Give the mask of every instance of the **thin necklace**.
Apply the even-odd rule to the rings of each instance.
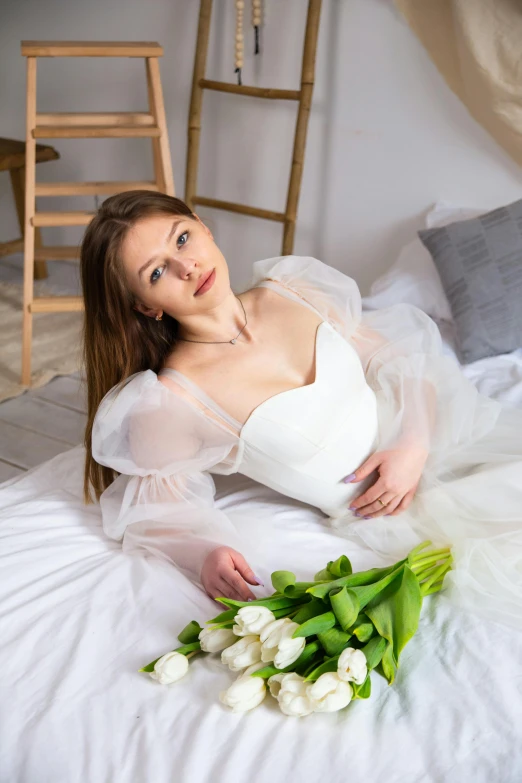
[[[242,301],[234,294],[240,303],[245,317],[245,324],[235,338],[225,341],[208,341],[192,340],[185,338],[178,337],[179,340],[190,342],[199,343],[220,344],[224,344],[229,343],[233,345],[236,344],[237,339],[245,328],[247,324],[247,318],[245,310]]]

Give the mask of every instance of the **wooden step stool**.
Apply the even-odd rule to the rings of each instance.
[[[6,138],[0,138],[0,171],[9,171],[14,200],[21,234],[20,239],[0,243],[0,258],[24,251],[24,219],[25,197],[24,193],[25,187],[25,142]],[[35,161],[37,163],[59,159],[60,155],[51,145],[36,144]],[[42,279],[47,277],[47,272],[45,260],[35,260],[35,266],[34,273],[35,279]],[[35,249],[42,248],[40,229],[35,229]]]
[[[54,247],[40,248],[35,252],[35,232],[37,228],[47,226],[87,226],[95,212],[36,212],[35,196],[107,195],[137,189],[153,190],[175,195],[171,161],[158,60],[163,54],[162,46],[153,42],[101,42],[51,41],[21,41],[21,52],[27,59],[26,151],[23,320],[21,384],[30,386],[31,372],[32,317],[34,312],[63,312],[83,309],[82,296],[60,296],[34,297],[34,259],[76,258],[79,250],[73,247]],[[149,106],[149,112],[79,113],[36,113],[36,65],[38,57],[139,57],[145,59]],[[154,162],[154,180],[141,182],[71,182],[35,183],[36,140],[40,138],[148,138],[152,139]]]

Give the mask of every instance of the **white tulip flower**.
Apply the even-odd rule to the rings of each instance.
[[[261,643],[257,635],[250,635],[241,638],[234,644],[224,650],[221,655],[221,660],[223,664],[228,665],[232,671],[239,671],[255,663],[261,661]]]
[[[281,689],[281,683],[283,678],[287,675],[283,672],[271,676],[267,681],[270,693],[276,700],[278,696]]]
[[[307,686],[306,694],[312,706],[314,712],[333,712],[342,709],[348,705],[352,698],[353,692],[350,684],[341,680],[335,672],[328,672],[323,674],[312,684]]]
[[[252,709],[256,707],[264,700],[267,691],[264,679],[260,677],[251,677],[241,676],[226,690],[221,692],[219,697],[221,702],[227,706],[231,707],[234,713],[244,712]]]
[[[261,670],[259,669],[265,668],[266,664],[262,661],[259,661],[249,666],[243,671],[240,672],[239,677],[249,676],[256,671]]]
[[[307,695],[307,688],[309,687],[304,678],[296,673],[291,672],[282,675],[280,682],[280,687],[277,696],[278,702],[281,710],[285,715],[295,717],[303,717],[313,712],[313,706]],[[273,677],[279,678],[280,674]],[[276,684],[279,681],[275,680]]]
[[[203,651],[211,653],[219,652],[235,643],[237,641],[237,637],[231,629],[219,628],[209,628],[204,628],[199,634],[199,638],[202,652]]]
[[[337,673],[339,678],[346,682],[354,681],[357,684],[361,684],[365,681],[367,674],[367,661],[364,653],[360,650],[353,648],[347,648],[341,652],[338,662],[338,666]]]
[[[232,630],[236,636],[244,636],[254,634],[260,634],[264,627],[275,620],[275,615],[267,608],[262,606],[254,605],[240,608],[235,617],[235,624]]]
[[[295,662],[301,654],[306,644],[306,637],[292,639],[293,634],[299,626],[299,625],[288,618],[282,618],[267,625],[262,631],[260,635],[260,639],[262,643],[261,652],[262,661],[269,662],[273,661],[276,668],[285,668]]]
[[[163,656],[155,663],[154,670],[149,673],[151,678],[156,680],[161,684],[167,685],[175,682],[184,677],[188,670],[189,666],[189,662],[186,656],[180,653],[174,651],[168,653]]]

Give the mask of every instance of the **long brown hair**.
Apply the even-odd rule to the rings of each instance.
[[[148,369],[158,372],[175,343],[178,329],[177,321],[165,313],[161,321],[157,321],[133,309],[136,300],[126,284],[121,255],[121,247],[128,230],[143,218],[156,215],[183,215],[196,219],[188,206],[178,198],[152,191],[134,190],[115,195],[104,201],[86,230],[81,246],[80,270],[85,310],[82,338],[83,346],[83,361],[87,386],[87,400],[88,416],[84,440],[86,455],[84,475],[84,503],[93,503],[90,490],[92,486],[97,500],[118,474],[112,469],[97,463],[92,456],[92,431],[94,419],[101,400],[110,389],[136,372]]]

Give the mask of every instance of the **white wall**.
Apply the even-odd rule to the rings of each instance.
[[[423,211],[438,198],[486,209],[521,197],[521,170],[472,119],[446,86],[390,0],[323,0],[314,98],[310,122],[295,248],[295,253],[314,255],[356,277],[364,294],[372,280],[392,262],[400,246],[421,226]],[[191,0],[3,0],[0,30],[0,136],[25,138],[25,62],[18,43],[23,39],[158,40],[166,49],[161,65],[177,194],[183,197],[186,147],[186,130],[199,2]],[[283,211],[290,165],[296,107],[292,102],[270,102],[206,92],[198,193]],[[39,111],[139,110],[147,105],[141,60],[39,60]],[[262,33],[262,55],[253,57],[253,34],[248,26],[243,83],[292,88],[298,87],[307,0],[265,0],[266,23]],[[143,140],[55,140],[62,160],[39,165],[39,180],[147,179],[151,171],[150,142]],[[203,208],[198,212],[208,222],[231,267],[236,286],[248,285],[251,262],[281,253],[281,225]],[[233,81],[234,0],[214,0],[212,33],[206,77]],[[0,175],[0,237],[8,239],[18,234],[7,174]],[[44,229],[45,242],[67,243],[79,240],[82,229]],[[92,208],[93,199],[42,200],[39,208]]]

